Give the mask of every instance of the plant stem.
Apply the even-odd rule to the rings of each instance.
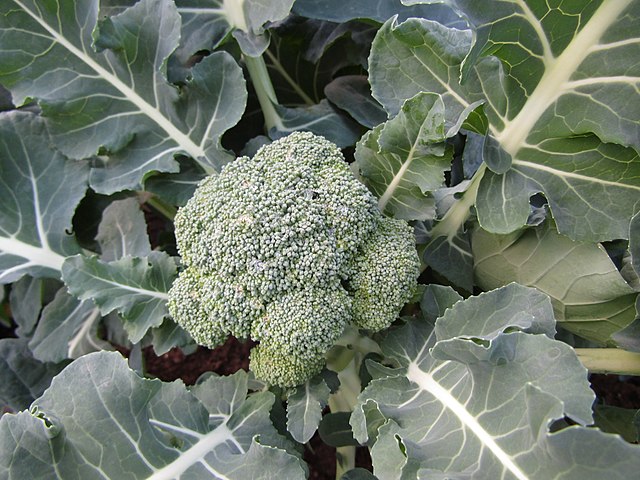
[[[244,54],[243,58],[256,93],[265,120],[265,124],[267,131],[274,129],[281,130],[285,129],[281,119],[275,108],[278,102],[263,56],[253,57]]]
[[[351,412],[356,404],[358,396],[361,390],[360,380],[358,375],[359,355],[355,355],[345,368],[338,373],[338,377],[340,381],[340,389],[329,397],[329,406],[332,413],[339,412]],[[355,459],[356,447],[352,445],[336,447],[336,473],[335,478],[338,480],[347,472],[355,467]]]
[[[483,162],[473,176],[471,182],[461,198],[448,210],[444,216],[431,231],[431,238],[434,239],[441,236],[446,236],[450,239],[454,237],[463,226],[470,215],[470,209],[475,205],[480,182],[484,175],[487,167]]]
[[[640,353],[631,352],[615,348],[576,348],[575,351],[583,365],[588,369],[590,373],[616,374],[625,375],[640,375]]]
[[[155,195],[151,195],[145,199],[145,202],[157,211],[168,219],[173,220],[177,212],[177,208],[174,206],[164,201]]]
[[[301,88],[291,77],[278,60],[273,53],[266,49],[265,53],[269,58],[273,65],[273,66],[277,71],[292,88],[296,93],[307,105],[311,106],[315,103]]]
[[[344,446],[342,447],[336,447],[336,474],[335,478],[338,480],[347,472],[355,468],[355,460],[356,446]]]

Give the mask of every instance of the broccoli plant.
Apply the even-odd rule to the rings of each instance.
[[[630,479],[640,472],[638,405],[610,406],[590,386],[594,373],[612,373],[614,382],[640,374],[640,107],[638,58],[640,1],[456,0],[2,0],[0,12],[0,333],[0,479],[44,478],[75,479],[300,479],[322,475],[309,460],[334,446],[336,468],[327,477],[353,479]],[[234,373],[208,366],[234,342],[238,338],[247,364]],[[202,368],[187,383],[152,365],[173,363],[179,357]]]

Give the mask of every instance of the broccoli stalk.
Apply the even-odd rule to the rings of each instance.
[[[266,128],[268,132],[274,130],[284,130],[284,126],[280,117],[275,108],[278,102],[263,56],[253,57],[244,54],[243,58],[256,93],[264,118]]]

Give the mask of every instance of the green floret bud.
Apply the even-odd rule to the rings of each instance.
[[[248,290],[268,302],[285,292],[305,286],[324,283],[341,272],[359,245],[376,226],[379,215],[374,197],[354,178],[337,147],[326,140],[309,133],[297,132],[260,149],[253,159],[240,158],[225,167],[219,175],[203,181],[190,201],[178,212],[175,222],[178,248],[185,264],[196,267],[205,275],[213,273],[223,277],[242,275]]]
[[[324,354],[313,358],[303,357],[284,353],[280,350],[278,345],[264,345],[260,344],[251,350],[249,367],[256,377],[270,384],[285,387],[291,387],[302,384],[312,377],[321,372],[325,362]]]
[[[210,347],[218,346],[225,341],[228,335],[219,324],[211,319],[203,304],[203,278],[199,276],[198,272],[192,269],[185,269],[174,282],[168,293],[168,310],[173,319],[182,327],[187,330],[198,344]]]
[[[364,245],[352,264],[348,284],[353,296],[353,322],[356,326],[376,332],[388,328],[397,317],[401,309],[410,299],[415,291],[420,270],[420,261],[416,250],[413,229],[405,221],[386,218],[382,218],[378,228]]]
[[[346,325],[351,320],[351,299],[345,290],[337,282],[332,285],[311,287],[291,292],[268,304],[264,316],[254,323],[250,336],[255,340],[265,344],[277,344],[282,345],[282,351],[302,356],[308,355],[312,357],[325,353],[342,333]]]
[[[351,300],[346,291],[337,282],[330,286],[312,287],[292,292],[269,304],[264,315],[259,321],[254,323],[251,337],[260,342],[259,347],[252,353],[250,367],[257,377],[274,384],[285,387],[302,383],[319,372],[324,364],[324,355],[340,336],[351,318],[350,308]]]

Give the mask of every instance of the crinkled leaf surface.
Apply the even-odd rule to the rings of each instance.
[[[118,311],[125,321],[124,326],[128,333],[132,342],[137,342],[142,338],[149,328],[159,326],[168,314],[166,305],[168,291],[177,274],[175,261],[165,253],[153,251],[146,257],[124,257],[112,262],[103,262],[97,257],[76,256],[68,258],[62,268],[63,278],[69,289],[70,293],[81,300],[92,299],[104,315],[114,310]]]
[[[178,151],[190,155],[209,171],[217,169],[231,158],[218,144],[223,132],[237,123],[244,109],[246,93],[242,71],[227,53],[212,54],[193,68],[185,85],[179,89],[166,81],[166,59],[178,45],[181,24],[180,17],[173,2],[169,0],[143,0],[115,16],[102,19],[97,25],[98,0],[80,2],[11,0],[0,6],[0,80],[12,93],[16,103],[21,104],[28,98],[38,99],[58,147],[67,155],[76,158],[84,158],[105,150],[110,156],[104,167],[93,169],[91,183],[95,190],[107,193],[138,186],[145,174],[151,171],[177,171],[173,157]]]
[[[450,114],[454,115],[476,101],[483,100],[488,124],[487,132],[492,138],[487,154],[499,154],[499,159],[488,157],[479,174],[484,174],[477,196],[478,217],[483,228],[500,233],[512,232],[525,224],[529,214],[529,196],[544,191],[560,231],[577,240],[599,241],[627,237],[630,219],[640,206],[640,162],[637,151],[640,147],[640,122],[639,65],[628,60],[637,56],[640,3],[628,0],[578,2],[556,8],[545,2],[495,1],[489,9],[484,3],[460,0],[455,3],[475,28],[476,42],[472,44],[470,32],[450,29],[425,19],[411,19],[399,25],[391,19],[380,30],[372,48],[370,67],[373,94],[392,115],[398,112],[404,100],[421,91],[440,93]],[[489,170],[485,166],[504,173],[510,157],[512,166],[502,175]],[[465,82],[458,81],[462,70]]]
[[[79,249],[75,239],[66,232],[71,230],[71,220],[78,203],[86,193],[89,166],[83,162],[71,161],[53,149],[43,121],[38,117],[29,113],[9,112],[0,115],[0,284],[13,282],[25,274],[58,278],[65,257],[78,253]]]
[[[551,297],[556,319],[562,327],[584,338],[604,344],[616,344],[610,339],[611,334],[629,325],[635,318],[635,305],[637,294],[624,280],[604,249],[600,245],[584,242],[577,242],[557,233],[548,222],[545,226],[510,235],[497,235],[478,229],[473,234],[472,243],[475,262],[474,269],[477,286],[487,290],[514,282],[537,288]]]
[[[321,376],[316,376],[308,381],[304,384],[297,387],[287,398],[287,429],[294,439],[299,442],[304,443],[308,442],[316,431],[322,417],[322,410],[327,405],[330,393],[330,390],[325,381]]]
[[[397,116],[367,133],[357,145],[356,154],[357,165],[368,186],[379,199],[378,205],[381,211],[397,218],[426,220],[435,216],[435,200],[427,193],[444,185],[444,171],[450,168],[452,150],[445,148],[445,128],[444,105],[440,95],[421,93],[405,102]]]
[[[50,383],[52,378],[60,372],[65,364],[43,363],[34,358],[27,344],[27,339],[5,338],[0,340],[0,409],[7,408],[17,411],[27,408],[32,401],[43,393]]]
[[[435,330],[425,321],[412,321],[388,333],[382,344],[384,353],[398,361],[400,368],[388,371],[387,376],[373,380],[360,396],[351,420],[356,438],[370,444],[375,473],[379,478],[465,478],[484,479],[625,478],[635,475],[640,467],[640,448],[626,443],[621,438],[577,425],[555,433],[549,431],[550,422],[567,416],[580,425],[592,423],[591,407],[594,397],[587,380],[587,373],[570,347],[549,337],[554,325],[551,303],[545,295],[533,289],[512,285],[455,303],[437,320]]]
[[[126,362],[119,354],[102,352],[88,355],[74,362],[54,380],[51,387],[34,403],[29,411],[3,416],[0,423],[0,474],[9,478],[62,478],[66,480],[96,478],[168,479],[179,478],[227,478],[231,479],[268,478],[274,470],[263,468],[268,464],[284,478],[301,479],[304,475],[299,459],[268,443],[277,436],[269,420],[269,410],[275,398],[268,392],[258,393],[245,400],[247,393],[247,375],[243,372],[224,378],[211,378],[197,389],[209,399],[203,403],[180,382],[166,383],[141,378],[127,367]]]

